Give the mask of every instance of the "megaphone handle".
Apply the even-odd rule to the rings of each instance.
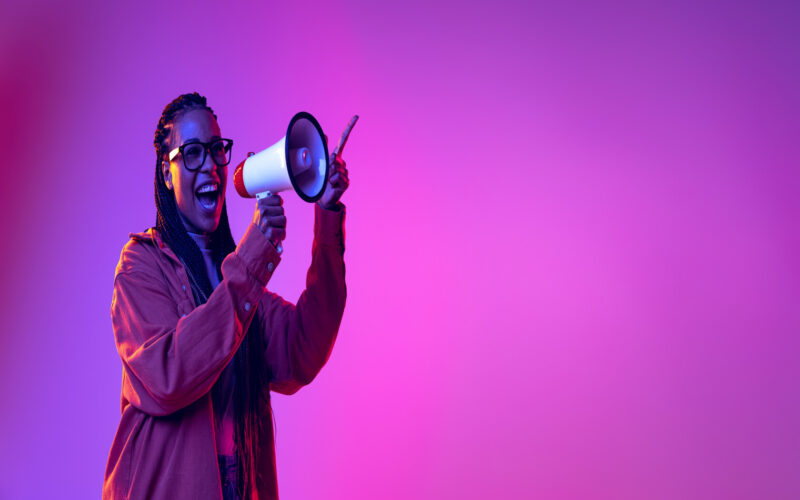
[[[272,196],[272,192],[268,190],[263,192],[259,193],[256,194],[256,199],[259,200]],[[276,251],[280,254],[281,254],[283,249],[282,245],[279,241],[276,245],[275,243]]]

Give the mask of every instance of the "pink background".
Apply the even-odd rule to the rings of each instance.
[[[283,498],[787,499],[800,497],[800,339],[799,213],[800,10],[795,2],[451,2],[414,0],[401,2],[175,2],[123,7],[119,2],[5,2],[0,17],[0,118],[4,157],[0,187],[3,229],[0,376],[0,498],[98,498],[119,412],[121,370],[109,318],[114,269],[128,233],[154,224],[152,135],[163,106],[180,93],[196,90],[208,97],[225,135],[234,139],[235,161],[278,140],[295,111],[313,112],[331,138],[337,138],[353,113],[362,115],[345,152],[351,179],[346,205],[348,303],[332,358],[315,381],[292,397],[275,395],[279,484]],[[285,257],[270,287],[290,301],[298,299],[310,260],[313,207],[286,193],[288,232]],[[237,241],[255,206],[228,187],[230,219]]]

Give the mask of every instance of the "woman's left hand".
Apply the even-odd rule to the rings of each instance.
[[[346,163],[338,152],[334,151],[330,159],[330,164],[331,170],[325,190],[321,198],[317,202],[321,207],[331,210],[337,210],[336,206],[344,191],[348,189],[349,185],[348,171],[346,167]]]

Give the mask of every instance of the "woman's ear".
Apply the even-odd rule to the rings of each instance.
[[[173,190],[173,184],[171,176],[170,166],[170,162],[162,161],[162,172],[164,180],[166,185],[169,190]]]

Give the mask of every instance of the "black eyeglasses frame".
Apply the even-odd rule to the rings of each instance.
[[[225,166],[229,164],[232,157],[231,153],[233,145],[233,140],[225,138],[218,138],[206,143],[199,141],[188,142],[170,151],[168,155],[169,161],[173,161],[178,154],[181,154],[183,161],[183,165],[188,171],[193,172],[199,170],[204,164],[206,159],[206,155],[210,154],[210,146],[223,140],[226,154],[228,158],[227,162],[223,164],[218,163],[213,154],[211,154],[212,161],[219,167]],[[185,147],[190,146],[191,145],[203,145],[203,156],[202,160],[196,168],[190,168],[186,163],[186,159],[183,153]]]

